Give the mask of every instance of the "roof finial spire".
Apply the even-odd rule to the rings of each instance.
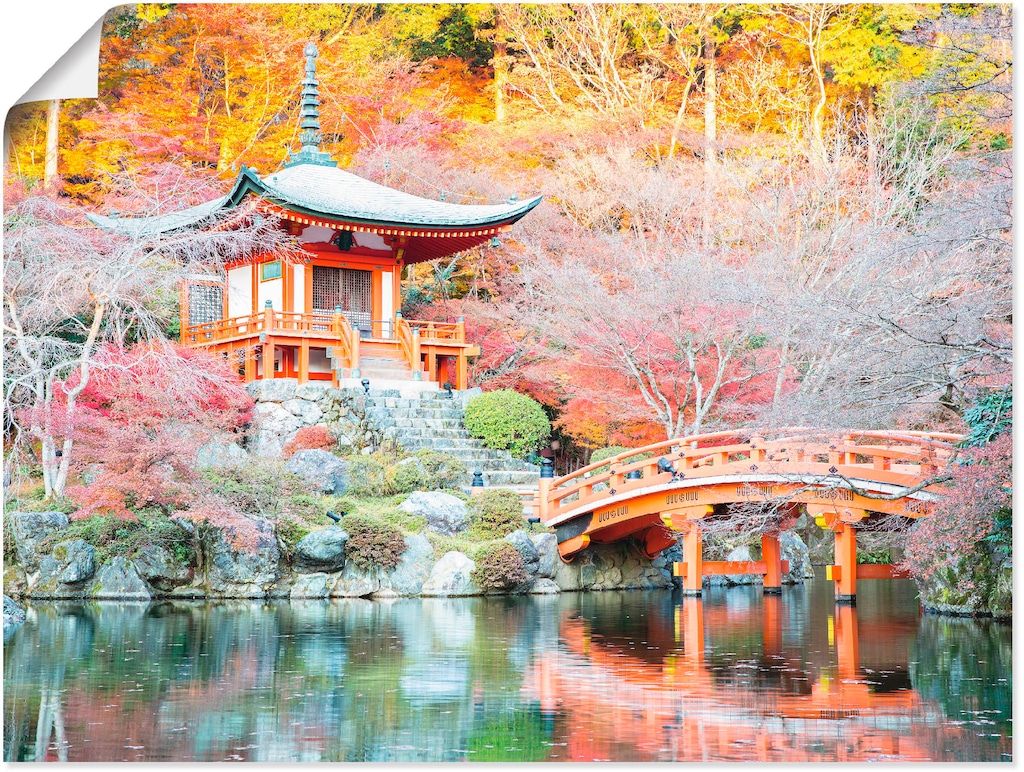
[[[318,81],[316,75],[316,60],[318,53],[316,45],[311,41],[304,46],[305,65],[304,76],[302,82],[300,115],[301,119],[300,126],[301,130],[300,139],[303,147],[296,153],[292,154],[285,167],[304,163],[328,166],[337,166],[337,162],[330,158],[330,154],[322,151],[320,145],[322,138],[320,130]]]

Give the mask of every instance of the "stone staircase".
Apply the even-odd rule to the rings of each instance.
[[[398,441],[407,452],[425,448],[451,455],[461,460],[468,470],[463,484],[469,486],[474,471],[482,471],[484,485],[488,487],[537,488],[540,467],[512,457],[507,451],[485,449],[481,440],[471,438],[464,425],[465,401],[479,393],[478,389],[454,393],[450,399],[445,391],[425,391],[414,397],[404,396],[392,396],[370,389],[374,418],[385,427],[385,437]]]

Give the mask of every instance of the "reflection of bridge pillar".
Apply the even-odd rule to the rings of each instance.
[[[765,655],[782,655],[782,598],[776,595],[769,595],[763,599],[763,638]]]
[[[856,603],[856,576],[857,572],[856,553],[856,531],[851,523],[840,523],[835,533],[835,539],[834,566],[831,567],[830,576],[834,581],[836,603]]]
[[[683,595],[701,595],[703,590],[702,534],[698,523],[689,523],[683,534],[683,560],[685,567],[685,573],[683,577]]]
[[[839,607],[836,612],[835,642],[837,655],[838,673],[840,679],[849,680],[854,680],[858,678],[859,663],[859,639],[856,607],[845,605]]]
[[[704,628],[703,603],[700,598],[689,598],[683,600],[681,604],[684,634],[684,655],[687,661],[695,665],[702,664],[704,655]]]
[[[762,557],[766,571],[763,582],[763,591],[765,595],[774,595],[781,594],[781,581],[782,571],[780,546],[778,535],[763,534],[762,539]]]

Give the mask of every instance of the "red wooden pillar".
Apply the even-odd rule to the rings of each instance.
[[[309,379],[309,363],[310,357],[309,350],[309,339],[304,337],[301,341],[299,349],[299,358],[297,370],[298,382],[301,384],[307,383]]]
[[[836,603],[856,603],[856,531],[851,523],[841,523],[835,533],[835,550],[834,565],[829,568],[829,578],[834,581]]]
[[[763,534],[762,539],[762,557],[766,571],[763,582],[763,592],[767,595],[774,595],[781,594],[781,577],[782,571],[780,545],[778,535]]]
[[[702,534],[698,523],[690,523],[683,535],[683,560],[686,570],[683,579],[683,595],[702,595],[703,587],[702,544]]]

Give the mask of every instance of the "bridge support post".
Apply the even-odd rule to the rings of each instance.
[[[765,565],[766,572],[763,581],[763,594],[768,595],[781,595],[781,586],[782,566],[779,539],[778,535],[762,534],[762,560]]]
[[[687,596],[701,596],[703,591],[702,533],[699,526],[695,523],[690,523],[688,528],[683,533],[683,556],[686,569],[683,578],[683,594]]]
[[[834,566],[830,567],[830,577],[834,582],[836,602],[842,604],[854,604],[856,600],[856,584],[857,574],[856,551],[856,531],[851,523],[840,523],[838,528],[835,532]]]

